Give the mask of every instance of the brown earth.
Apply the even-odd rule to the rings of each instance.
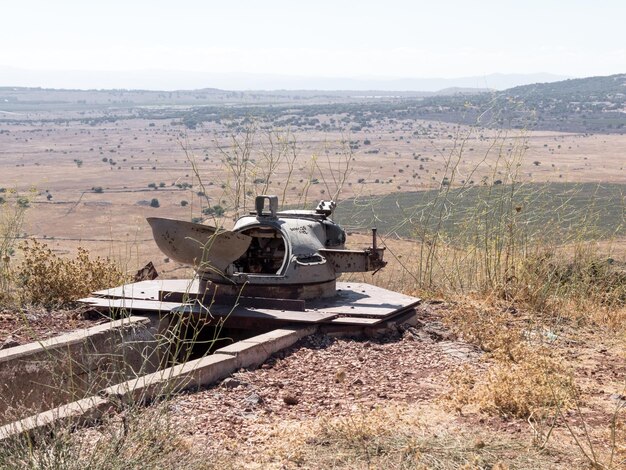
[[[224,171],[223,156],[216,147],[216,141],[226,148],[231,143],[227,137],[232,131],[222,126],[211,125],[199,130],[185,130],[180,127],[137,119],[121,120],[114,123],[104,123],[93,126],[72,121],[68,124],[40,123],[2,124],[0,136],[0,187],[26,193],[33,188],[31,206],[24,231],[29,236],[47,239],[52,248],[60,253],[72,252],[79,244],[100,255],[114,256],[136,270],[148,260],[154,260],[158,268],[171,269],[160,261],[164,258],[153,243],[145,217],[156,216],[189,219],[200,214],[207,201],[196,194],[200,189],[182,145],[186,148],[196,163],[211,204],[223,204],[232,181]],[[289,188],[283,187],[287,176],[285,164],[279,165],[269,190],[278,194],[287,193],[287,202],[305,202],[305,195],[297,196],[308,179],[317,177],[321,184],[311,185],[306,200],[312,202],[331,197],[348,154],[341,141],[345,139],[360,142],[350,157],[350,170],[340,197],[429,189],[438,186],[445,172],[446,159],[463,146],[457,179],[479,179],[487,175],[506,179],[509,169],[495,167],[498,158],[524,150],[523,163],[519,170],[524,181],[591,182],[626,182],[623,157],[626,153],[626,135],[585,135],[543,132],[509,133],[496,148],[491,148],[495,131],[479,131],[448,124],[415,121],[384,124],[348,135],[295,129],[298,156]],[[263,147],[258,145],[252,157],[261,163]],[[195,184],[193,189],[180,189],[173,185],[183,183]],[[160,208],[149,207],[152,198],[158,199]],[[470,171],[483,160],[482,169],[475,174]],[[262,185],[256,184],[252,192],[260,190]],[[96,187],[102,187],[102,193],[93,192]],[[416,127],[422,134],[412,135]],[[366,138],[372,144],[363,145]],[[366,153],[378,149],[378,154]],[[190,203],[183,207],[181,201]]]
[[[18,309],[5,309],[0,312],[0,350],[32,342],[44,340],[57,335],[79,329],[89,328],[105,321],[104,319],[92,318],[86,318],[83,314],[83,310],[49,310],[30,307],[26,310]]]
[[[259,368],[239,371],[215,386],[174,397],[145,411],[146,416],[160,409],[168,428],[188,452],[205,456],[209,468],[523,468],[590,468],[574,438],[578,439],[587,451],[589,441],[600,461],[606,462],[611,452],[610,434],[615,410],[623,406],[626,371],[622,343],[609,341],[585,344],[564,332],[552,345],[566,358],[580,387],[579,408],[566,411],[557,421],[544,450],[537,441],[550,429],[545,423],[482,413],[470,406],[455,412],[456,404],[447,400],[450,372],[467,366],[478,376],[490,368],[486,355],[457,337],[440,322],[446,305],[426,305],[419,308],[417,327],[402,326],[379,336],[365,338],[335,337],[319,334],[304,339],[292,347],[276,354]],[[87,429],[82,438],[92,443],[112,432],[107,426],[121,425],[126,418],[123,412],[113,415],[103,426]],[[623,439],[623,433],[618,420],[617,439]],[[625,454],[617,453],[614,463],[619,463]],[[618,441],[618,452],[626,451]]]

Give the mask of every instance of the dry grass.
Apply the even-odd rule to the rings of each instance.
[[[123,272],[118,265],[109,259],[97,257],[92,259],[87,250],[79,247],[75,258],[67,258],[56,255],[46,244],[31,240],[23,243],[20,247],[23,257],[22,261],[12,274],[16,281],[16,288],[21,299],[28,304],[48,306],[61,306],[66,305],[97,290],[121,284],[128,280],[128,276]]]
[[[14,191],[7,192],[4,188],[0,194],[0,304],[7,302],[11,295],[10,291],[12,286],[13,280],[11,265],[12,258],[15,253],[15,247],[19,236],[23,228],[25,214],[28,207],[28,198],[21,196]]]
[[[455,422],[455,417],[435,406],[403,405],[391,404],[372,409],[357,409],[347,416],[337,417],[326,415],[304,422],[289,421],[261,433],[253,453],[233,443],[224,455],[228,455],[234,468],[291,469],[297,468],[310,469],[326,468],[343,469],[446,469],[507,469],[512,468],[529,469],[548,464],[549,460],[523,442],[488,431],[476,431]]]
[[[518,205],[515,198],[526,141],[522,140],[509,150],[509,138],[496,136],[480,168],[463,168],[471,135],[453,142],[453,149],[438,167],[438,181],[447,178],[453,186],[466,173],[487,176],[493,189],[490,204],[477,205],[464,222],[462,234],[456,239],[437,229],[458,203],[449,194],[450,185],[440,187],[439,200],[445,202],[416,222],[419,241],[398,252],[387,272],[374,279],[380,285],[413,294],[442,297],[455,305],[446,313],[445,321],[463,340],[477,344],[488,353],[481,363],[451,372],[447,404],[456,411],[495,415],[509,421],[528,420],[533,430],[528,433],[528,445],[540,435],[541,443],[536,450],[491,429],[477,429],[454,422],[453,414],[436,415],[414,405],[385,405],[378,408],[356,410],[347,417],[322,416],[312,422],[289,422],[278,428],[261,431],[253,455],[234,442],[224,442],[224,454],[205,456],[204,463],[181,437],[169,432],[166,413],[161,418],[142,412],[128,413],[89,432],[89,442],[63,430],[34,446],[29,443],[0,452],[0,464],[37,468],[232,468],[245,466],[260,468],[509,468],[536,468],[555,463],[539,451],[546,449],[550,438],[557,448],[573,438],[576,444],[565,446],[570,452],[577,448],[584,461],[598,468],[616,468],[622,461],[623,411],[618,409],[607,433],[590,423],[582,412],[575,424],[570,419],[588,399],[576,382],[572,364],[553,343],[565,327],[575,335],[581,327],[592,326],[622,336],[626,318],[626,277],[621,260],[611,261],[611,253],[597,254],[591,244],[575,243],[563,248],[550,243],[539,233],[525,233],[517,222]],[[23,247],[24,261],[15,271],[28,303],[63,304],[99,288],[122,283],[123,273],[106,258],[91,259],[83,248],[74,259],[60,258],[42,243],[30,242]],[[211,197],[222,197],[229,188],[234,210],[246,209],[246,201],[259,190],[269,190],[270,175],[251,165],[245,142],[241,151],[236,140],[232,151],[221,149],[229,168],[224,188],[211,187]],[[292,175],[295,144],[286,141],[285,146],[265,153],[266,160],[258,164],[271,169],[276,159],[284,159],[282,170],[305,201],[312,176],[321,172],[321,167],[300,168],[302,181]],[[349,174],[351,153],[328,160],[330,166],[348,162],[331,175],[325,190],[328,195],[343,188]],[[568,240],[576,240],[576,233],[569,233]],[[322,194],[316,186],[315,198]],[[601,455],[593,449],[605,448]],[[558,420],[560,428],[552,434]],[[537,423],[546,423],[543,431]]]
[[[181,437],[172,432],[168,425],[167,417],[159,407],[141,413],[136,409],[129,409],[105,421],[100,425],[83,433],[75,433],[71,428],[58,426],[50,433],[42,432],[30,437],[22,436],[0,443],[0,467],[5,469],[71,470],[88,469],[98,470],[181,469],[211,469],[216,468],[208,457],[189,447]]]

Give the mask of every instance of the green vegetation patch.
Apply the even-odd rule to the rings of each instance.
[[[338,205],[334,219],[350,230],[365,230],[377,226],[382,233],[412,238],[420,238],[425,233],[437,232],[444,236],[457,239],[465,237],[467,242],[480,241],[485,238],[478,235],[511,231],[524,236],[558,237],[564,242],[574,238],[585,240],[626,235],[625,214],[626,184],[570,183],[531,184],[476,186],[453,189],[395,193],[382,196],[371,196],[347,199]]]

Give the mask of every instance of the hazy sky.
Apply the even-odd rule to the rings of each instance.
[[[494,73],[525,73],[544,72],[572,76],[605,75],[626,72],[626,41],[624,34],[626,15],[626,0],[486,0],[377,1],[307,0],[233,0],[229,1],[193,0],[0,0],[0,66],[44,70],[129,71],[147,69],[212,73],[261,73],[307,76],[345,77],[458,77]]]

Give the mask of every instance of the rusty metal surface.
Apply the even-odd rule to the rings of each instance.
[[[96,307],[117,311],[122,311],[130,313],[151,312],[164,314],[171,313],[184,313],[211,318],[242,318],[284,322],[317,323],[331,320],[337,314],[320,312],[307,312],[284,310],[250,308],[238,306],[216,305],[206,307],[196,303],[191,304],[122,298],[100,298],[92,297],[80,299],[80,302]]]
[[[373,318],[351,317],[337,317],[332,319],[329,323],[337,325],[358,326],[369,326],[376,325],[384,320],[380,318]]]
[[[322,282],[299,284],[284,283],[278,282],[281,278],[275,279],[275,283],[270,283],[270,278],[265,278],[263,284],[256,283],[253,277],[249,276],[249,283],[240,284],[216,283],[208,283],[200,280],[200,289],[204,292],[213,292],[213,288],[217,290],[217,295],[258,297],[292,299],[297,299],[301,300],[334,297],[336,283],[334,279]]]
[[[235,305],[234,297],[226,297],[233,303],[211,304],[211,312],[221,318],[228,317],[231,322],[238,318],[242,318],[282,322],[296,321],[313,323],[321,321],[345,325],[365,326],[373,325],[410,311],[419,303],[421,299],[363,283],[339,282],[337,286],[337,296],[328,299],[306,300],[302,312],[302,300],[266,298],[270,303],[265,305],[262,301],[255,303],[257,299],[252,297],[240,298],[240,305],[233,310],[231,305]],[[98,297],[82,299],[83,303],[103,308],[132,310],[138,312],[149,311],[166,313],[183,305],[182,300],[193,300],[200,297],[200,283],[190,279],[182,280],[143,281],[97,292]],[[198,313],[204,308],[197,306]]]
[[[307,301],[307,309],[323,312],[334,313],[341,315],[360,317],[387,317],[407,308],[416,306],[420,303],[421,299],[395,292],[365,283],[359,283],[337,282],[337,296],[330,299],[322,299],[315,301]]]
[[[153,280],[158,277],[158,273],[152,261],[147,264],[141,269],[137,271],[134,277],[134,282],[138,282],[146,280]]]
[[[93,295],[105,297],[120,298],[130,298],[146,300],[161,300],[160,291],[167,291],[185,292],[197,294],[199,291],[199,282],[195,279],[181,279],[177,280],[152,280],[126,284],[118,287],[96,291]],[[162,299],[167,301],[170,299]]]
[[[165,302],[150,300],[127,298],[110,298],[90,297],[81,299],[80,298],[79,302],[87,304],[93,307],[100,307],[107,308],[114,311],[135,312],[149,312],[168,313],[175,308],[181,307],[184,304],[173,302]]]
[[[235,307],[231,307],[224,305],[213,305],[209,308],[196,304],[185,305],[175,308],[172,313],[187,313],[202,316],[226,318],[234,319],[239,318],[246,318],[260,320],[306,323],[317,323],[329,321],[336,317],[336,314],[322,312],[279,310],[270,309],[248,308],[239,306]]]
[[[204,305],[218,304],[225,305],[239,305],[243,307],[250,307],[282,310],[305,311],[305,301],[297,299],[273,298],[240,296],[220,295],[215,295],[211,292],[197,293],[170,291],[161,291],[159,294],[160,300],[165,301],[185,303],[195,299]]]
[[[210,273],[216,271],[223,273],[230,264],[246,252],[253,238],[243,234],[220,229],[214,227],[178,220],[152,217],[147,219],[152,229],[154,238],[161,251],[175,261],[192,266],[198,271]]]

